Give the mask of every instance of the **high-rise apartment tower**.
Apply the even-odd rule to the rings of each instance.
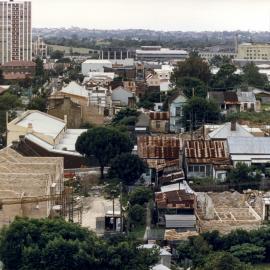
[[[15,1],[12,0],[8,1],[0,1],[0,63],[3,64],[10,61],[32,61],[32,19],[31,13],[32,13],[30,1]]]

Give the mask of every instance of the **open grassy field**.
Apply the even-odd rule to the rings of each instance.
[[[67,46],[53,45],[48,45],[50,49],[51,47],[54,51],[56,50],[63,51],[68,54],[70,53],[70,50],[71,48]],[[86,48],[72,48],[73,52],[73,53],[88,54],[89,54],[89,51],[92,51],[93,53],[93,50]]]

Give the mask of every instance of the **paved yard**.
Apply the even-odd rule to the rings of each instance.
[[[93,197],[88,197],[83,199],[83,205],[82,226],[86,227],[92,230],[96,230],[96,218],[99,217],[104,217],[106,212],[113,209],[113,203],[111,200],[107,200],[102,196],[91,196]],[[119,211],[120,207],[119,200],[115,198],[115,211]]]

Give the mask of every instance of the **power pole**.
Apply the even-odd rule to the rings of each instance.
[[[123,230],[123,220],[122,205],[122,182],[120,182],[120,231],[122,234]]]

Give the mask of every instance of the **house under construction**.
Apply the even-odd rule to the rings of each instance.
[[[58,216],[68,217],[71,221],[73,217],[73,206],[72,190],[64,187],[64,179],[63,158],[59,157],[24,157],[9,147],[0,150],[0,227],[8,224],[12,222],[16,216],[34,218],[42,218]]]

